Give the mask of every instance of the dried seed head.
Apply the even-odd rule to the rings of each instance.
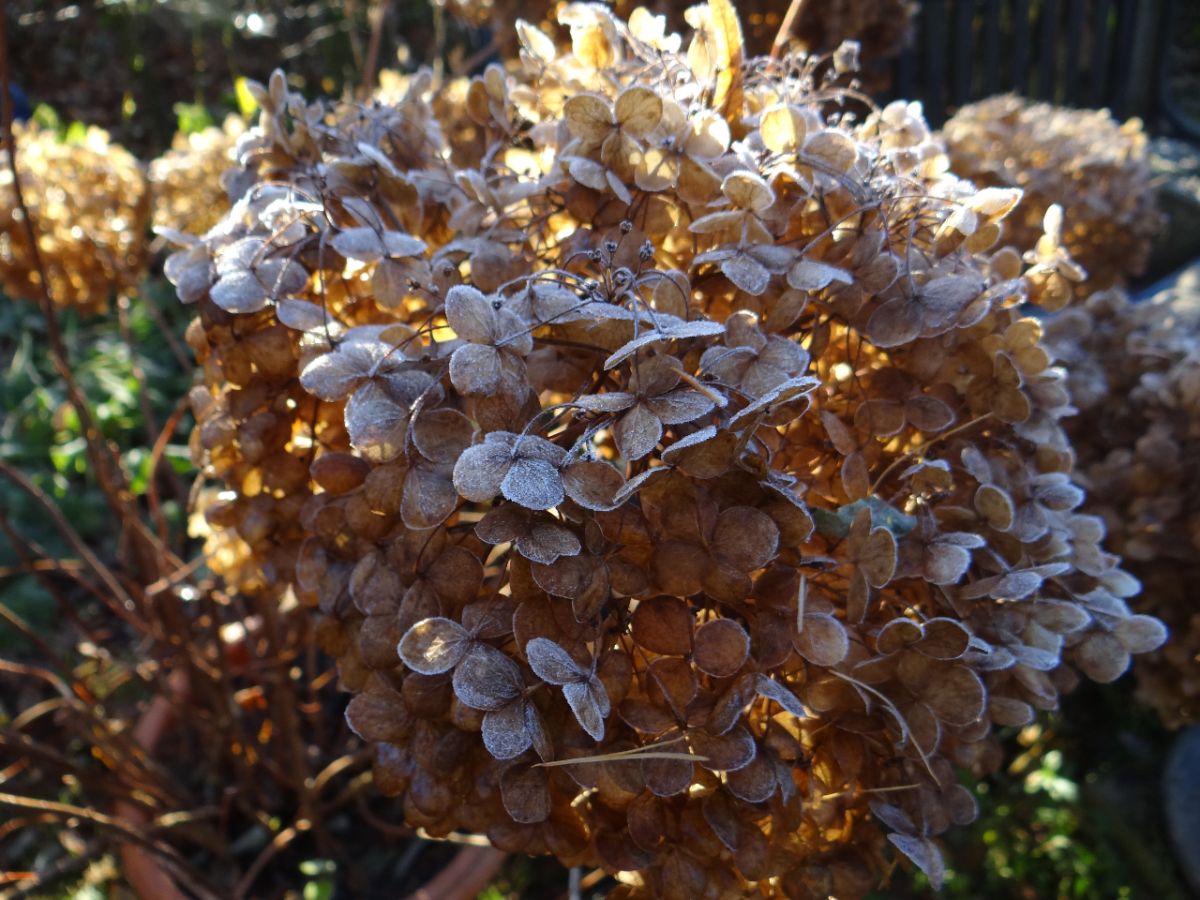
[[[816,58],[740,63],[729,53],[736,28],[719,3],[694,9],[691,48],[641,13],[622,26],[603,6],[571,3],[562,12],[569,53],[533,26],[520,26],[521,62],[465,85],[462,103],[427,102],[429,79],[417,74],[377,105],[291,103],[282,79],[260,125],[238,144],[248,188],[221,224],[170,266],[182,296],[200,315],[188,339],[202,361],[205,384],[194,392],[196,452],[235,498],[212,512],[220,570],[234,582],[300,595],[323,613],[352,703],[349,722],[368,741],[385,741],[380,782],[405,794],[413,824],[484,831],[498,844],[638,873],[649,891],[860,895],[871,887],[884,839],[936,879],[942,862],[932,838],[974,812],[952,788],[954,765],[983,770],[1001,761],[992,729],[1053,706],[1076,668],[1105,681],[1164,638],[1155,620],[1130,615],[1125,601],[1138,587],[1104,548],[1101,520],[1084,513],[1061,420],[1073,407],[1037,324],[1016,309],[1047,280],[1030,246],[993,250],[1016,193],[976,187],[947,173],[918,107],[896,102],[861,119],[838,106],[839,88]],[[1157,434],[1138,448],[1161,468],[1174,445]]]

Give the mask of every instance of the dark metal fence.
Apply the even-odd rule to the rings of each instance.
[[[959,105],[1009,90],[1028,97],[1072,106],[1109,108],[1118,119],[1137,114],[1151,124],[1160,116],[1176,129],[1200,139],[1196,124],[1181,113],[1170,92],[1167,74],[1168,53],[1179,0],[922,0],[916,24],[916,39],[893,66],[893,96],[922,98],[930,124],[940,125]]]

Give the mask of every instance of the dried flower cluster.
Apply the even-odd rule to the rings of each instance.
[[[1117,124],[1107,110],[1077,110],[1030,102],[1007,94],[962,107],[942,129],[953,172],[982,186],[1021,188],[1025,196],[1005,224],[1005,240],[1045,260],[1064,249],[1075,263],[1061,266],[1063,277],[1074,284],[1059,284],[1042,303],[1052,310],[1095,291],[1121,285],[1145,269],[1152,239],[1163,223],[1156,208],[1147,153],[1147,138],[1138,119]],[[1045,224],[1047,214],[1055,204],[1062,206],[1062,215]]]
[[[1126,608],[1138,585],[1101,546],[1103,520],[1083,513],[1060,418],[1070,412],[1064,380],[1018,305],[1038,289],[1017,251],[996,246],[1018,190],[977,188],[955,177],[914,104],[854,114],[837,87],[847,58],[736,62],[741,37],[731,7],[719,1],[692,14],[699,29],[687,44],[646,12],[621,22],[600,5],[567,5],[568,48],[520,21],[520,66],[490,69],[469,86],[465,111],[487,135],[477,150],[452,145],[457,128],[435,116],[426,74],[389,105],[311,104],[288,91],[281,73],[260,89],[261,123],[239,143],[239,160],[258,180],[204,239],[171,234],[181,246],[166,271],[199,315],[188,334],[204,370],[193,396],[197,455],[226,489],[208,517],[246,545],[237,569],[321,609],[323,646],[338,657],[352,728],[375,746],[378,789],[403,796],[408,821],[438,835],[458,828],[486,834],[497,847],[625,872],[628,895],[728,896],[752,889],[789,897],[861,896],[876,883],[888,841],[938,882],[943,868],[935,836],[976,813],[952,766],[985,771],[1000,761],[993,725],[1024,725],[1083,674],[1106,682],[1165,638],[1161,624]]]
[[[913,23],[919,4],[913,0],[824,0],[818,3],[804,3],[789,36],[807,52],[831,52],[844,41],[858,41],[865,59],[880,60],[894,57],[911,41]],[[500,47],[515,54],[520,45],[510,24],[518,17],[541,23],[542,30],[552,35],[557,35],[558,14],[569,5],[559,0],[538,0],[532,3],[513,0],[450,0],[448,7],[455,16],[474,25],[492,24]],[[783,23],[788,3],[777,0],[746,0],[737,5],[745,32],[745,49],[750,56],[769,53]],[[695,23],[687,11],[695,5],[691,0],[659,0],[648,5],[648,11],[667,17],[667,28],[675,30]],[[616,0],[611,11],[622,19],[632,17],[638,5],[630,0]]]
[[[55,301],[95,313],[107,308],[110,295],[129,290],[137,284],[145,265],[145,239],[150,200],[140,163],[98,128],[89,128],[82,140],[63,142],[53,130],[31,124],[13,126],[23,195],[37,229],[38,244]],[[12,184],[12,175],[5,150],[0,152],[0,288],[11,296],[37,300],[42,288]]]
[[[1145,586],[1136,608],[1161,618],[1171,629],[1171,639],[1160,650],[1139,659],[1135,666],[1140,694],[1172,727],[1200,720],[1200,607],[1195,602],[1194,587],[1200,579],[1200,346],[1200,296],[1194,285],[1162,294],[1148,302],[1135,303],[1118,290],[1096,293],[1082,306],[1063,313],[1048,325],[1048,343],[1068,365],[1071,394],[1080,414],[1067,422],[1079,460],[1080,478],[1089,489],[1088,510],[1104,518],[1113,547]]]
[[[168,227],[194,234],[202,234],[218,222],[230,206],[229,195],[240,196],[244,187],[234,181],[239,170],[234,167],[234,151],[237,140],[245,130],[245,122],[237,116],[229,115],[221,127],[211,126],[193,134],[176,133],[170,149],[149,165],[149,178],[153,192],[152,224],[156,227]]]

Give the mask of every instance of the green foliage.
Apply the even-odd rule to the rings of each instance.
[[[105,500],[89,470],[83,430],[50,359],[44,321],[37,306],[0,296],[0,444],[0,458],[25,476],[59,507],[66,519],[101,556],[114,554],[117,540]],[[133,494],[145,497],[151,484],[152,445],[190,383],[190,374],[177,362],[148,305],[154,302],[171,319],[165,327],[180,335],[184,320],[175,303],[165,303],[167,286],[150,284],[145,295],[132,300],[125,316],[126,333],[115,312],[106,318],[84,319],[72,312],[61,313],[63,337],[71,357],[73,373],[105,438],[117,449]],[[35,500],[7,480],[0,479],[0,520],[38,555],[67,560],[78,556]],[[57,618],[51,598],[36,574],[23,571],[23,560],[6,535],[0,534],[0,589],[6,605],[40,632],[52,628]],[[191,469],[185,431],[180,430],[168,444],[163,459],[181,475]],[[0,620],[0,653],[24,650],[24,643],[10,626]],[[176,499],[166,499],[162,509],[169,522],[182,523],[183,511]]]
[[[56,131],[60,131],[64,128],[57,111],[50,105],[44,103],[40,103],[33,109],[32,119],[35,123],[44,128]]]
[[[337,865],[332,859],[310,859],[302,862],[299,867],[301,874],[307,879],[304,883],[302,890],[303,900],[332,900],[335,892]]]
[[[1132,701],[1128,684],[1098,688],[1088,684],[1066,702],[1065,711],[1008,737],[1010,767],[973,787],[981,814],[970,828],[952,830],[946,837],[948,871],[944,889],[935,895],[920,872],[898,871],[890,888],[872,895],[878,900],[928,896],[948,900],[1089,900],[1136,900],[1143,897],[1183,900],[1188,896],[1167,842],[1158,801],[1160,770],[1170,736],[1151,715]]]
[[[201,104],[194,103],[176,102],[173,107],[176,116],[178,131],[188,135],[198,133],[214,124],[214,119],[208,108]]]

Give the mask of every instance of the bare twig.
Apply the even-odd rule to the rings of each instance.
[[[139,606],[108,566],[100,560],[58,508],[32,480],[0,459],[0,474],[5,476],[30,497],[42,508],[55,526],[89,568],[119,602],[127,614],[131,615],[139,611]]]
[[[26,797],[7,793],[0,793],[0,805],[37,812],[53,814],[59,817],[80,819],[119,835],[124,839],[140,846],[162,859],[163,863],[187,888],[206,900],[219,900],[218,896],[194,880],[189,872],[186,861],[168,844],[148,836],[120,819],[82,807],[59,802]]]
[[[364,99],[369,98],[373,89],[378,66],[384,24],[391,7],[391,0],[375,0],[371,4],[368,14],[371,29],[368,47],[362,75],[362,88]]]
[[[269,862],[305,829],[298,828],[299,823],[295,826],[291,826],[280,831],[254,861],[234,888],[233,897],[238,899],[246,897],[255,880]]]
[[[792,0],[773,42],[769,57],[773,60],[779,59],[789,40],[804,4],[804,0]]]

